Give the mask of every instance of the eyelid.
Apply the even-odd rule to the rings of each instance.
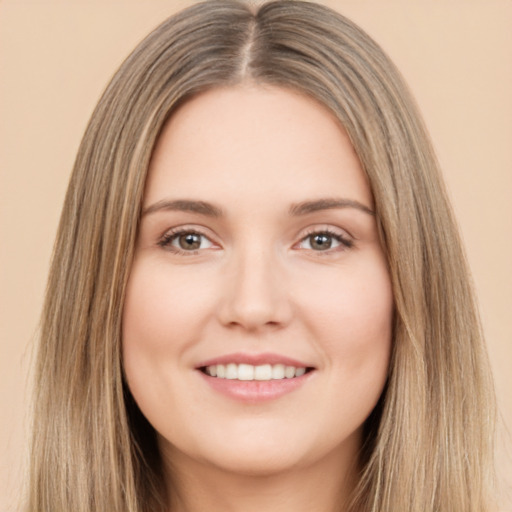
[[[357,239],[350,232],[345,229],[329,224],[323,224],[322,223],[308,226],[302,230],[299,236],[301,240],[312,234],[321,233],[330,233],[330,234],[343,237],[347,239],[353,240]]]

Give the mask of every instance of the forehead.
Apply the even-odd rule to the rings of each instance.
[[[198,95],[180,107],[169,120],[157,143],[150,166],[145,200],[146,204],[163,199],[164,195],[197,197],[214,202],[235,199],[258,203],[263,197],[294,201],[303,199],[304,195],[325,197],[331,195],[342,195],[358,200],[371,207],[372,199],[369,185],[358,158],[343,127],[328,109],[310,97],[290,90],[276,87],[243,84],[238,86],[214,89]]]

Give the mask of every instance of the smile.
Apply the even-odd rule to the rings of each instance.
[[[312,368],[298,367],[281,364],[268,364],[258,365],[230,363],[228,364],[218,364],[207,366],[201,369],[207,376],[223,379],[245,381],[264,381],[290,379],[300,377]]]
[[[233,400],[255,404],[274,400],[303,387],[316,373],[316,368],[304,362],[281,355],[269,353],[253,354],[237,353],[239,354],[228,354],[205,361],[198,365],[196,369],[205,382],[213,391]]]

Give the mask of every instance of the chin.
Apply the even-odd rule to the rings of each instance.
[[[258,432],[248,429],[242,437],[231,432],[226,432],[210,435],[207,442],[186,443],[178,446],[162,439],[159,445],[170,461],[191,462],[194,466],[234,475],[252,477],[269,477],[312,468],[330,460],[338,459],[340,463],[348,456],[351,464],[355,462],[361,442],[359,430],[350,434],[338,445],[335,440],[326,435],[321,439],[317,436],[297,429],[292,433],[288,428],[287,435],[277,429],[272,432],[262,429]]]
[[[242,476],[263,477],[273,476],[277,474],[285,473],[301,466],[306,462],[295,451],[285,450],[271,450],[267,448],[255,447],[252,449],[237,450],[211,460],[211,463],[219,469]]]

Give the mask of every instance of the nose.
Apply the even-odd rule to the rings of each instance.
[[[224,291],[218,314],[220,322],[224,325],[230,327],[238,327],[248,331],[258,331],[262,329],[275,329],[284,327],[289,323],[292,317],[292,306],[290,298],[290,290],[286,282],[286,278],[277,258],[272,252],[259,249],[252,250],[248,248],[242,253],[234,256],[224,277]]]

